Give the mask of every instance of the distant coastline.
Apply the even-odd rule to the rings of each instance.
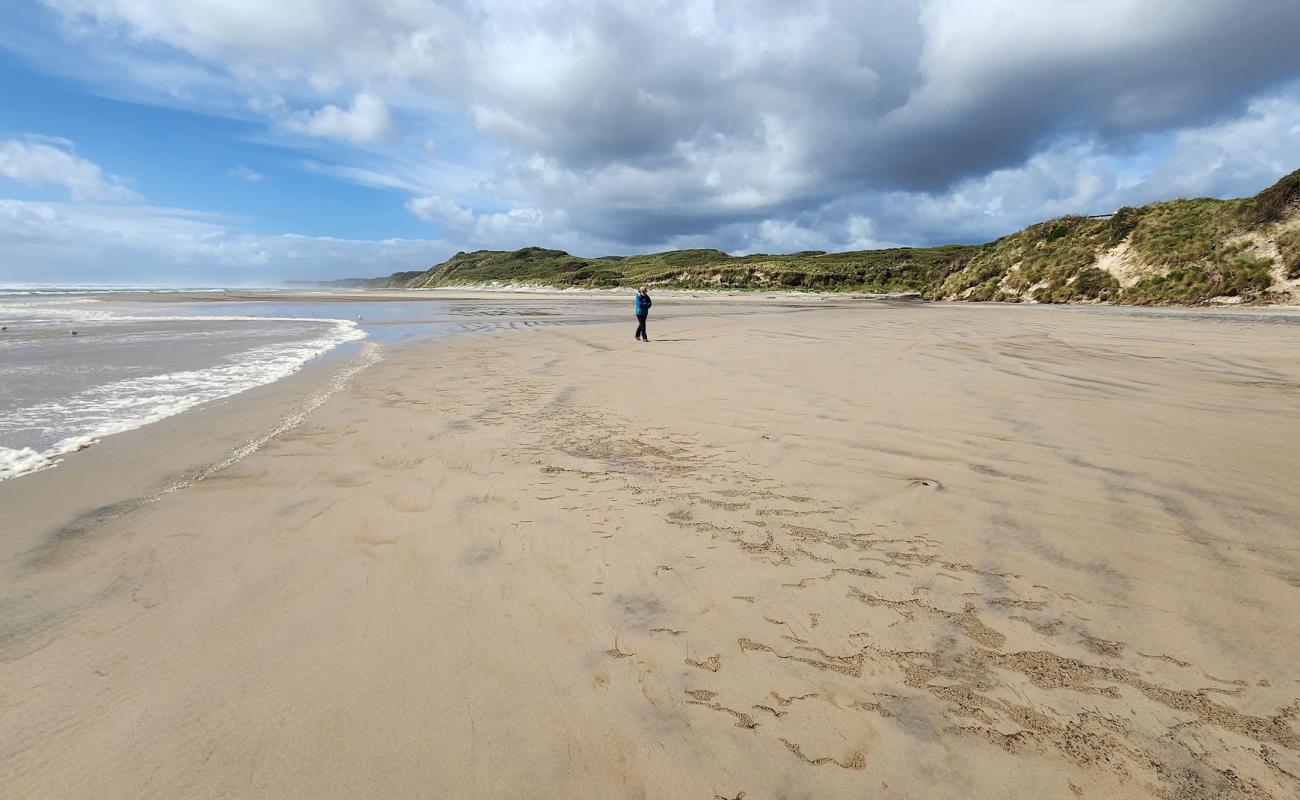
[[[560,250],[528,247],[513,251],[464,251],[426,270],[398,272],[388,276],[291,283],[290,288],[379,289],[471,288],[476,289],[609,289],[641,285],[697,291],[708,290],[910,294],[930,300],[1197,306],[1293,304],[1300,302],[1300,173],[1299,169],[1253,197],[1236,199],[1179,199],[1120,209],[1112,214],[1065,217],[1040,223],[986,244],[896,248],[835,253],[821,251],[733,256],[715,249],[680,250],[641,255],[582,258]]]

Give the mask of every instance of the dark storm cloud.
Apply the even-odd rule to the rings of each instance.
[[[1144,134],[1206,123],[1243,110],[1246,99],[1300,74],[1300,49],[1292,44],[1300,24],[1300,2],[1269,0],[1254,4],[1154,2],[1082,31],[1071,27],[1026,31],[1024,36],[1044,36],[1046,46],[1019,51],[981,40],[973,29],[946,48],[932,47],[934,84],[921,88],[908,104],[879,120],[869,136],[846,147],[858,175],[895,188],[941,190],[954,181],[1019,163],[1057,137],[1089,135],[1120,146]],[[1081,7],[1109,5],[1079,2]]]
[[[1019,2],[832,4],[723,8],[694,27],[677,14],[643,13],[630,7],[603,6],[588,17],[567,18],[561,69],[543,69],[526,90],[486,73],[472,87],[479,127],[525,153],[540,154],[562,178],[547,184],[516,173],[512,193],[535,203],[564,206],[587,234],[634,244],[705,233],[767,217],[790,218],[856,196],[865,209],[885,193],[945,192],[961,181],[1016,167],[1063,140],[1089,140],[1095,150],[1123,153],[1146,137],[1243,113],[1248,100],[1300,74],[1300,50],[1289,43],[1300,24],[1300,3],[1278,0],[1247,4],[1224,2],[1043,2]],[[638,187],[639,197],[625,197],[627,186]]]

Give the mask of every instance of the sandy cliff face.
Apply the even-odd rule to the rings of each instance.
[[[1293,304],[1300,303],[1300,209],[1297,209],[1278,225],[1271,238],[1261,243],[1261,248],[1266,248],[1272,253],[1273,261],[1274,293],[1285,302]]]
[[[1233,303],[1247,302],[1293,304],[1300,302],[1300,208],[1288,212],[1281,220],[1224,237],[1220,250],[1232,259],[1225,265],[1212,254],[1189,261],[1163,261],[1133,247],[1130,235],[1111,247],[1103,242],[1090,247],[1089,257],[1076,264],[1031,273],[1025,269],[1025,259],[1018,260],[990,280],[939,294],[946,300],[995,300],[1017,302],[1134,302],[1146,291],[1140,302]],[[1176,293],[1180,275],[1189,271],[1210,279],[1196,296],[1160,296],[1157,286]],[[1212,283],[1216,270],[1223,283]],[[1046,248],[1038,243],[1033,249],[1040,252]],[[1196,284],[1183,280],[1190,290]],[[1029,273],[1036,279],[1026,282]]]
[[[1067,217],[1037,224],[983,246],[940,282],[931,296],[950,300],[1064,303],[1091,302],[1186,305],[1295,302],[1300,271],[1300,174],[1298,170],[1251,198],[1224,200],[1208,198],[1170,200],[1135,208],[1125,207],[1106,217]]]

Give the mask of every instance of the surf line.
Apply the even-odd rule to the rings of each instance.
[[[346,386],[360,373],[382,360],[381,345],[368,341],[361,348],[360,352],[342,368],[333,374],[323,390],[311,397],[282,419],[270,430],[233,450],[223,458],[205,466],[177,482],[144,499],[143,503],[151,503],[167,495],[192,485],[238,462],[257,451],[274,439],[294,429],[304,422],[308,416]]]
[[[319,408],[341,389],[345,388],[356,375],[381,360],[381,346],[369,341],[354,358],[332,375],[323,390],[300,404],[265,433],[231,451],[223,458],[191,472],[183,478],[152,494],[105,506],[85,513],[58,529],[57,534],[79,534],[89,528],[126,515],[155,502],[172,493],[190,486],[239,461],[257,451],[267,443],[302,424],[312,412]]]

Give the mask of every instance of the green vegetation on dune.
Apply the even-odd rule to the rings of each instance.
[[[1225,201],[1204,198],[1156,203],[1145,207],[1129,238],[1131,248],[1150,265],[1170,267],[1203,261],[1217,261],[1222,259],[1221,249],[1226,238],[1241,228],[1240,201]]]
[[[513,251],[479,251],[459,254],[413,279],[398,275],[390,285],[412,288],[500,283],[595,288],[648,284],[681,288],[783,289],[924,292],[977,248],[966,245],[929,248],[907,248],[827,254],[815,250],[785,255],[731,256],[721,251],[707,249],[585,259],[561,251],[530,248]]]
[[[1229,297],[1245,301],[1296,300],[1277,281],[1300,279],[1300,169],[1250,199],[1181,199],[1122,209],[1103,218],[1072,216],[1040,223],[987,244],[827,253],[819,251],[737,256],[706,248],[639,255],[581,258],[562,251],[531,247],[515,251],[462,252],[422,273],[405,273],[356,283],[365,287],[418,288],[496,283],[588,288],[629,287],[643,284],[682,289],[775,289],[871,292],[914,292],[931,299],[1058,303],[1201,304]]]
[[[1286,278],[1292,280],[1300,279],[1300,228],[1291,228],[1278,236],[1277,243],[1282,268]]]
[[[1124,238],[1115,234],[1115,220],[1122,217],[1118,214],[1109,220],[1069,217],[1038,224],[982,247],[960,271],[948,276],[938,290],[939,296],[978,300],[1017,300],[1028,293],[1041,302],[1060,296],[1060,301],[1112,299],[1111,293],[1119,287],[1113,278],[1109,281],[1093,276],[1086,286],[1074,287],[1077,274],[1094,264],[1099,249],[1112,247]],[[1126,219],[1133,209],[1124,209],[1123,215]]]
[[[1300,214],[1300,171],[1296,171],[1253,198],[1237,200],[1183,199],[1124,208],[1107,218],[1067,217],[1035,225],[986,245],[959,270],[948,276],[934,294],[950,299],[1061,302],[1097,301],[1136,304],[1200,304],[1227,297],[1255,301],[1290,298],[1269,296],[1274,287],[1273,262],[1259,245],[1274,240],[1285,276],[1300,277],[1300,232],[1280,225]],[[1121,284],[1120,273],[1132,279],[1127,287]]]
[[[1280,222],[1300,208],[1300,170],[1296,170],[1282,178],[1273,185],[1259,192],[1256,196],[1245,201],[1243,211],[1251,222],[1258,223]]]
[[[1197,304],[1224,297],[1258,300],[1272,287],[1271,259],[1253,252],[1250,234],[1267,235],[1272,220],[1260,222],[1260,205],[1253,200],[1221,200],[1202,198],[1155,203],[1139,208],[1124,208],[1107,218],[1068,217],[1038,224],[984,246],[961,270],[947,277],[937,294],[954,299],[1059,302],[1099,301],[1135,304]],[[1116,276],[1097,267],[1104,255],[1123,244],[1125,252],[1114,259],[1139,277],[1125,288]],[[1265,204],[1273,220],[1281,220],[1288,205]]]
[[[687,288],[749,288],[835,291],[840,290],[885,292],[911,291],[923,293],[973,249],[959,245],[939,248],[905,248],[828,254],[815,251],[784,255],[759,254],[733,257],[719,251],[689,251],[712,254],[679,263],[668,253],[629,257],[620,262],[629,283],[649,283]]]
[[[563,286],[586,285],[615,285],[620,274],[612,262],[578,258],[563,251],[531,247],[512,252],[488,251],[458,253],[446,262],[428,271],[405,285],[412,288],[497,282],[533,283]]]

